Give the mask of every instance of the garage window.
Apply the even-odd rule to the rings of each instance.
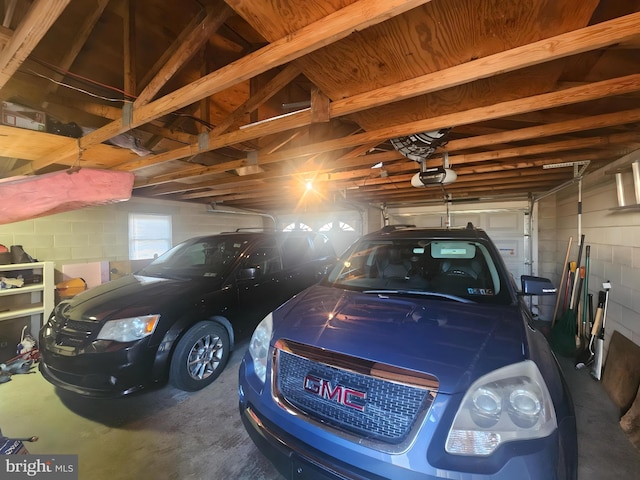
[[[171,248],[172,242],[172,229],[171,216],[150,214],[135,214],[129,214],[129,260],[137,260],[153,258],[160,255]]]
[[[330,222],[320,227],[319,232],[342,231],[347,231],[352,232],[356,230],[350,225],[344,222],[340,221],[336,221],[334,222]]]
[[[283,228],[283,231],[287,232],[294,231],[312,231],[312,228],[304,223],[300,222],[293,222]]]

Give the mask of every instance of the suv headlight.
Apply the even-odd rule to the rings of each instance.
[[[269,313],[256,328],[251,338],[248,350],[252,359],[255,373],[264,385],[266,380],[267,360],[272,333],[273,323],[273,318],[272,313]]]
[[[139,340],[153,333],[161,315],[155,315],[150,315],[127,318],[112,320],[106,322],[98,334],[97,339],[104,340],[111,340],[119,342],[130,342]]]
[[[535,363],[528,360],[523,362],[498,369],[484,376],[473,383],[463,398],[448,435],[445,449],[450,454],[474,456],[487,456],[494,452],[501,444],[511,441],[540,438],[550,435],[558,426],[551,398],[545,383]]]

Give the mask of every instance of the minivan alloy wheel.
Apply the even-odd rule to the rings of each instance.
[[[220,337],[213,335],[206,335],[197,341],[193,346],[187,358],[187,368],[192,378],[196,380],[201,380],[210,376],[220,364],[224,354],[224,347]]]

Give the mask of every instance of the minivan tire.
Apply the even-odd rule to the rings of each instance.
[[[197,323],[186,332],[178,342],[171,360],[169,375],[171,384],[178,389],[186,391],[197,391],[209,385],[220,375],[228,360],[230,353],[230,346],[229,337],[225,328],[220,324],[210,321],[202,321]]]

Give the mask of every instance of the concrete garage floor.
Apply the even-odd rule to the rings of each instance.
[[[77,454],[79,459],[79,480],[192,479],[276,480],[282,478],[253,445],[242,426],[237,408],[237,369],[248,345],[244,341],[234,352],[226,369],[212,386],[202,391],[190,394],[169,387],[117,400],[92,400],[69,395],[55,389],[38,374],[16,375],[10,382],[0,385],[0,427],[5,435],[18,437],[36,435],[40,437],[39,442],[26,444],[29,452],[40,454]],[[627,439],[618,424],[617,411],[600,384],[592,379],[586,370],[575,371],[571,360],[560,358],[561,363],[573,393],[578,420],[580,457],[579,462],[579,480],[636,479],[640,470],[640,454]]]

